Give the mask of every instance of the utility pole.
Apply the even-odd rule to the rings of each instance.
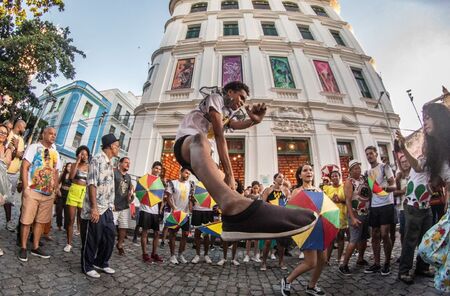
[[[105,110],[100,117],[99,119],[97,135],[96,136],[94,139],[94,140],[93,144],[91,148],[92,154],[95,154],[95,148],[97,140],[98,137],[101,129],[101,126],[107,114],[107,113]]]
[[[423,125],[420,117],[416,107],[413,100],[414,98],[412,94],[412,93],[411,89],[407,90],[406,91],[415,111],[419,121],[422,127],[423,127]]]

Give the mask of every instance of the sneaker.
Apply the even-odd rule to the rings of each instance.
[[[381,274],[382,276],[386,276],[390,274],[391,273],[390,269],[390,265],[388,264],[384,264],[383,268],[381,270]]]
[[[276,260],[277,259],[275,255],[276,254],[271,254],[270,257],[271,260]]]
[[[246,255],[243,260],[244,263],[248,263],[250,261],[250,257],[247,255]]]
[[[137,237],[134,237],[132,240],[132,242],[133,244],[137,244],[138,242],[137,241]]]
[[[218,266],[222,266],[228,261],[226,259],[222,259],[218,262],[217,263]]]
[[[23,262],[27,262],[28,260],[27,249],[21,248],[18,254],[18,259]]]
[[[94,265],[94,269],[95,268],[104,272],[107,274],[114,274],[115,272],[115,270],[109,267],[106,267],[102,268]]]
[[[369,274],[373,273],[377,273],[381,271],[381,266],[376,264],[373,265],[364,270],[364,273]]]
[[[0,256],[3,256],[4,254],[3,250],[0,248]]]
[[[161,257],[157,254],[152,254],[151,257],[152,258],[154,262],[158,262],[159,263],[163,262],[163,258]]]
[[[302,252],[300,252],[299,257],[299,259],[304,259],[304,253]]]
[[[73,233],[75,236],[79,236],[80,234],[81,233],[77,230],[74,230]]]
[[[262,264],[264,265],[261,265],[260,270],[261,271],[266,271],[267,269],[266,265]]]
[[[235,266],[239,266],[240,264],[235,258],[233,261],[232,259],[232,264]]]
[[[280,268],[282,270],[286,270],[289,268],[285,265],[281,265]]]
[[[414,279],[408,274],[399,274],[398,277],[398,279],[408,285],[410,285],[414,284]]]
[[[308,287],[306,289],[306,294],[313,295],[326,295],[326,294],[322,289],[317,286],[316,286],[312,288]]]
[[[348,269],[348,265],[343,265],[339,267],[339,271],[342,272],[340,273],[346,276],[350,276],[352,274],[349,268]]]
[[[251,258],[252,260],[253,261],[259,263],[261,262],[260,256],[258,255],[256,256]]]
[[[92,278],[100,278],[100,274],[95,270],[91,270],[91,271],[86,272],[86,275]]]
[[[188,263],[188,262],[183,255],[179,255],[179,261],[184,264]]]
[[[222,215],[222,231],[221,238],[225,241],[237,241],[247,239],[270,239],[291,236],[305,231],[314,226],[317,220],[317,214],[310,210],[296,208],[296,209],[274,206],[260,200],[255,200],[249,207],[239,214],[231,216]],[[279,219],[276,217],[283,217],[283,219]],[[262,228],[266,231],[261,232]]]
[[[173,264],[178,265],[179,263],[175,255],[174,255],[170,257],[170,262]]]
[[[281,292],[283,296],[289,296],[290,294],[291,284],[287,282],[287,278],[285,276],[283,279],[282,277],[281,284]]]
[[[49,259],[51,256],[46,253],[40,248],[38,247],[37,249],[33,250],[30,251],[31,255],[46,259]]]
[[[15,232],[16,228],[16,226],[15,226],[13,221],[11,220],[9,221],[8,221],[6,225],[6,229],[11,232]]]
[[[208,255],[206,255],[205,254],[204,259],[207,264],[212,264],[212,261]]]
[[[198,255],[194,255],[196,256],[191,260],[191,263],[196,264],[200,261],[200,257]]]
[[[68,253],[71,252],[72,248],[73,247],[69,244],[67,244],[64,248],[64,250],[63,248],[64,252]]]
[[[144,262],[149,263],[153,262],[152,261],[152,258],[147,254],[143,254],[142,257]]]

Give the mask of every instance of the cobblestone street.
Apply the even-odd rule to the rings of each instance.
[[[280,279],[298,264],[298,248],[292,251],[294,257],[287,257],[286,262],[289,268],[285,272],[277,267],[277,261],[268,260],[268,270],[264,272],[259,270],[259,263],[242,263],[244,248],[238,248],[238,258],[242,265],[235,267],[228,262],[223,268],[214,264],[221,259],[222,251],[218,248],[211,252],[213,266],[201,261],[199,264],[181,264],[176,266],[169,263],[169,249],[167,245],[159,251],[165,261],[161,264],[146,264],[142,262],[140,247],[131,243],[131,237],[125,241],[126,256],[118,256],[116,249],[110,262],[116,273],[111,276],[104,274],[98,280],[89,278],[80,272],[80,237],[75,237],[72,253],[65,253],[63,249],[65,245],[65,232],[56,230],[55,226],[51,233],[54,241],[44,242],[46,250],[53,256],[49,259],[42,259],[29,255],[29,262],[23,263],[17,259],[16,234],[6,230],[3,209],[0,215],[0,246],[6,254],[0,258],[0,295],[92,295],[101,294],[110,296],[117,295],[280,295]],[[356,269],[353,276],[347,277],[339,273],[336,263],[325,268],[318,285],[331,295],[439,295],[433,287],[433,280],[424,278],[416,278],[416,285],[408,286],[396,280],[398,264],[393,263],[391,275],[384,277],[380,275],[365,275],[362,269]],[[305,295],[304,291],[309,274],[296,280],[292,287],[292,295]],[[187,260],[191,260],[195,253],[190,242],[185,253]],[[400,250],[397,240],[394,252],[394,261],[399,255]],[[356,268],[354,258],[352,258],[350,268]],[[366,259],[370,260],[370,251]],[[231,249],[227,256],[231,257]]]

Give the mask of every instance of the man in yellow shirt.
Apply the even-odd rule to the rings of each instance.
[[[9,167],[7,171],[8,177],[10,181],[12,186],[11,191],[12,196],[14,196],[19,178],[20,172],[20,168],[24,151],[24,143],[23,134],[26,128],[26,123],[22,120],[17,120],[15,124],[8,137],[7,142],[13,144],[15,148],[13,154],[13,158]],[[11,218],[12,207],[13,203],[9,202],[4,205],[5,212],[6,216],[6,228],[10,231],[15,232],[15,226]]]

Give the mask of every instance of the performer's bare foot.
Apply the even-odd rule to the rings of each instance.
[[[318,216],[312,211],[304,209],[290,209],[277,206],[271,205],[260,200],[254,201],[243,197],[236,192],[231,190],[220,177],[221,173],[212,159],[210,155],[210,145],[207,139],[204,135],[198,134],[194,136],[187,138],[183,145],[189,145],[189,154],[190,162],[195,174],[205,186],[208,191],[218,204],[222,211],[222,239],[225,241],[230,241],[246,239],[267,239],[291,236],[302,232],[314,226]]]

